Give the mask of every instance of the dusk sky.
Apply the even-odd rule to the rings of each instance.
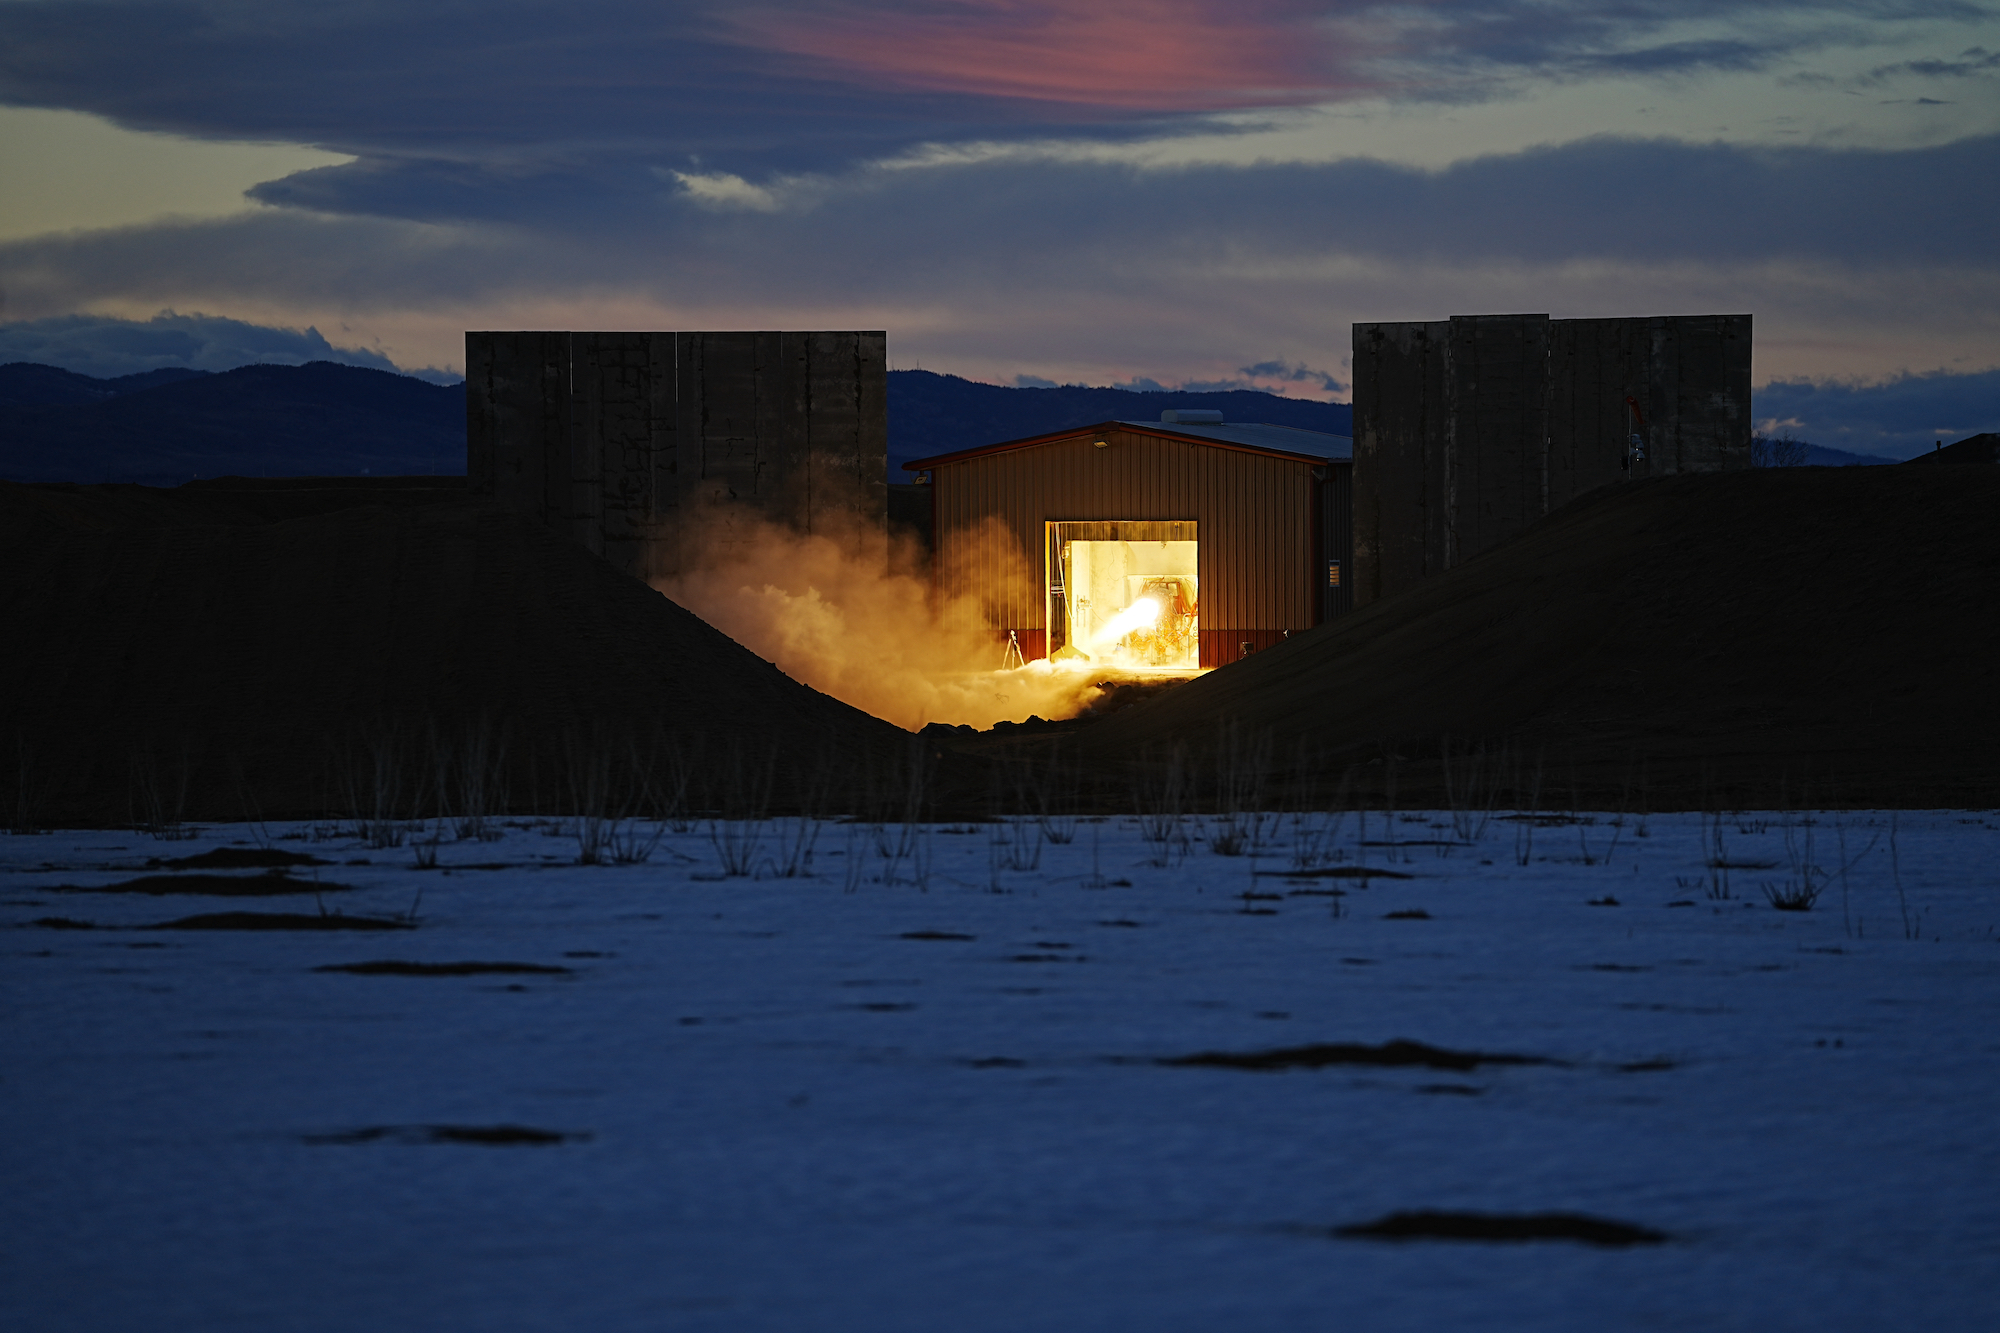
[[[459,369],[466,327],[887,328],[892,362],[996,381],[1250,385],[1345,399],[1351,322],[1524,310],[1574,316],[1751,311],[1756,317],[1756,377],[1837,387],[1931,375],[1936,432],[1981,429],[2000,369],[2000,9],[1949,0],[1866,3],[1313,3],[1308,0],[771,0],[767,3],[444,3],[0,0],[0,316],[24,338],[65,329],[87,342],[91,315],[146,320],[167,309],[318,333],[409,368]]]

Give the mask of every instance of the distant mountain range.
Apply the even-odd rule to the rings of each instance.
[[[0,478],[16,481],[131,482],[172,486],[199,476],[450,475],[465,471],[465,386],[442,386],[389,372],[324,362],[301,365],[249,365],[222,374],[171,368],[103,380],[43,365],[19,362],[0,366]],[[1255,392],[1139,392],[1097,387],[1008,388],[915,369],[888,373],[889,481],[907,481],[901,465],[910,459],[1111,420],[1155,420],[1170,407],[1219,409],[1228,421],[1276,424],[1340,435],[1352,434],[1352,407]],[[1845,465],[1887,461],[1808,445],[1809,464]]]
[[[114,379],[98,379],[27,362],[0,366],[0,477],[17,481],[133,482],[174,486],[196,477],[462,473],[465,469],[464,386],[441,386],[389,372],[316,361],[301,366],[249,365],[220,374],[168,368]]]
[[[1893,464],[1899,460],[1877,456],[1856,454],[1851,452],[1807,443],[1805,466],[1844,466]]]
[[[1197,392],[1141,391],[1082,386],[1011,388],[920,370],[890,371],[888,381],[890,481],[904,481],[901,465],[911,459],[1112,420],[1156,421],[1166,409],[1216,409],[1227,422],[1274,424],[1346,436],[1352,431],[1352,406],[1297,399],[1256,391]]]

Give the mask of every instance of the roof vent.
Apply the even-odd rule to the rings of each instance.
[[[1162,412],[1160,420],[1164,424],[1223,424],[1224,417],[1222,411],[1210,409],[1169,409]]]

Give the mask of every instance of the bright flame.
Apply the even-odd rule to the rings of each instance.
[[[1116,643],[1135,630],[1152,627],[1158,622],[1162,608],[1156,599],[1142,596],[1103,625],[1091,641],[1093,649]]]

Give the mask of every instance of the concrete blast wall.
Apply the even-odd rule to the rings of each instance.
[[[1475,556],[1585,491],[1626,478],[1750,466],[1751,315],[1552,320],[1545,314],[1524,314],[1354,325],[1354,605],[1364,605]]]
[[[471,488],[570,536],[623,570],[643,579],[673,576],[751,536],[757,519],[775,520],[806,532],[833,530],[879,540],[886,522],[886,335],[882,332],[481,332],[466,333],[468,469]]]

